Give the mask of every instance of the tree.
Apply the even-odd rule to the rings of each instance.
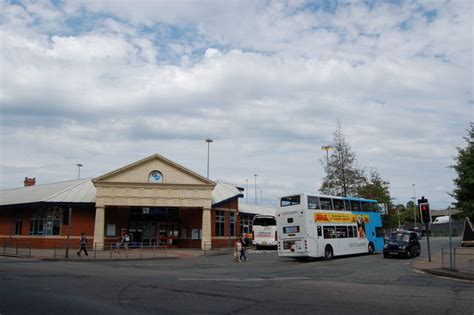
[[[470,122],[470,130],[468,130],[468,136],[464,137],[467,142],[466,148],[458,147],[457,146],[458,156],[454,158],[456,164],[451,166],[457,173],[457,177],[453,180],[455,187],[451,196],[455,198],[453,205],[459,209],[464,216],[468,217],[472,220],[474,220],[474,144],[473,146],[474,138],[474,123]]]
[[[364,175],[364,171],[358,168],[354,165],[356,160],[355,153],[351,152],[350,146],[346,143],[341,124],[338,119],[336,131],[333,134],[334,137],[332,147],[336,150],[330,155],[329,163],[324,160],[320,160],[321,164],[326,166],[327,173],[319,190],[321,193],[329,195],[339,195],[346,196],[348,195],[357,196],[359,188],[367,181]]]
[[[361,186],[358,191],[358,197],[369,199],[376,199],[379,203],[383,203],[387,205],[391,202],[391,198],[389,190],[389,182],[383,180],[380,175],[376,169],[371,169],[369,178],[364,185]]]

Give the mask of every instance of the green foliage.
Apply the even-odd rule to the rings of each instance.
[[[474,123],[471,122],[468,136],[463,138],[468,142],[465,148],[458,147],[458,156],[454,158],[456,164],[451,166],[457,172],[457,176],[454,180],[455,189],[451,195],[455,198],[454,206],[455,206],[462,212],[464,216],[468,217],[472,220],[474,220],[474,144],[473,146],[474,138]]]

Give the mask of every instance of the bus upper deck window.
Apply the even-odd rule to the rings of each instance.
[[[351,200],[351,207],[352,211],[355,211],[360,212],[361,210],[360,202],[358,201]]]
[[[333,210],[332,201],[332,199],[330,198],[320,198],[320,203],[321,209],[326,210]]]
[[[319,198],[314,196],[308,196],[308,209],[320,209],[319,204]]]
[[[343,211],[345,210],[344,201],[345,200],[337,199],[333,199],[334,209],[335,210],[339,211]]]
[[[281,198],[280,205],[282,207],[295,205],[299,205],[301,203],[300,200],[300,196],[298,195],[294,196],[285,197]]]
[[[371,203],[369,202],[363,201],[361,202],[362,206],[362,211],[365,212],[371,212]]]

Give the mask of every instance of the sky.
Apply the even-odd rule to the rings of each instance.
[[[446,209],[453,201],[450,195],[456,173],[451,168],[459,146],[464,146],[470,121],[474,121],[473,80],[473,5],[471,1],[216,1],[1,1],[0,34],[1,44],[0,67],[0,189],[22,187],[25,176],[35,177],[38,185],[78,178],[78,162],[81,177],[96,177],[154,154],[159,154],[203,176],[207,174],[208,138],[214,139],[209,148],[210,179],[233,183],[249,190],[244,201],[273,205],[280,196],[303,192],[316,193],[326,172],[319,161],[327,156],[320,146],[331,144],[339,118],[347,142],[356,156],[358,167],[377,170],[390,185],[390,192],[396,203],[407,203],[415,196],[428,198],[433,209]]]

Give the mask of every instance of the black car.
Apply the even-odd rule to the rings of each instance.
[[[417,233],[412,231],[398,231],[390,233],[389,237],[384,246],[383,253],[384,258],[387,258],[391,256],[401,256],[409,258],[415,256],[419,256],[421,252],[421,247],[419,242]]]

